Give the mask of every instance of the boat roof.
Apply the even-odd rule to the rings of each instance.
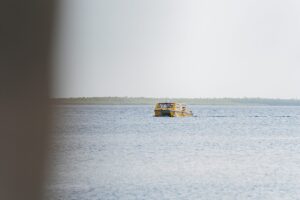
[[[156,104],[175,104],[186,105],[184,103],[180,103],[172,102],[160,102]]]

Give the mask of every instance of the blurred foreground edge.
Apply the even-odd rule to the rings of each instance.
[[[43,183],[45,162],[47,157],[47,140],[49,137],[49,111],[50,111],[48,103],[49,93],[49,75],[51,59],[54,8],[55,8],[55,0],[2,0],[0,3],[0,42],[1,40],[0,50],[0,130],[0,200],[12,200],[16,199],[25,200],[38,200],[42,199],[42,189]]]

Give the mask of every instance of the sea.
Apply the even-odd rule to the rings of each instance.
[[[189,107],[194,113],[193,117],[174,118],[164,117],[153,117],[154,106],[148,105],[62,105],[54,107],[53,120],[53,132],[50,146],[47,177],[44,195],[47,200],[165,200],[197,200],[293,200],[300,199],[300,107],[288,106],[202,106],[194,105]]]

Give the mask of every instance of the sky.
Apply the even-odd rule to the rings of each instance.
[[[300,98],[300,1],[296,0],[158,0],[145,1],[138,0],[60,0],[60,7],[57,17],[57,25],[53,58],[54,68],[52,75],[52,97],[90,97],[101,96],[156,97],[214,98],[225,97]]]

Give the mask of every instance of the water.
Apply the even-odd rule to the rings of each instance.
[[[49,168],[52,173],[48,180],[46,190],[46,199],[57,200],[94,200],[135,199],[223,199],[233,200],[250,199],[273,200],[298,199],[300,195],[300,107],[268,107],[190,106],[196,117],[182,118],[153,118],[153,106],[58,106],[54,114],[55,122],[51,159]]]

